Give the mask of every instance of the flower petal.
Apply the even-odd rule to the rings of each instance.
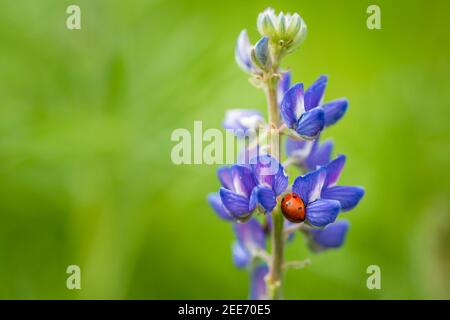
[[[234,190],[233,187],[233,183],[231,173],[231,168],[227,166],[222,166],[224,167],[220,167],[217,171],[217,175],[219,180],[223,187],[230,190]]]
[[[266,287],[265,278],[269,271],[268,265],[264,264],[259,264],[252,270],[251,277],[250,300],[262,300],[267,299],[267,291]]]
[[[256,179],[250,167],[243,165],[233,165],[231,168],[231,173],[233,184],[233,191],[239,194],[243,195],[248,198],[250,195],[253,189],[256,185]]]
[[[327,173],[324,185],[324,188],[329,187],[336,185],[337,182],[339,178],[345,164],[346,159],[345,155],[341,155],[337,157],[326,166],[326,169]]]
[[[335,187],[323,188],[321,196],[324,199],[330,199],[339,201],[341,206],[341,211],[347,211],[353,209],[357,205],[364,195],[366,191],[362,187],[352,186],[333,186]]]
[[[333,143],[330,139],[320,144],[318,142],[316,139],[314,145],[310,154],[306,160],[306,166],[308,170],[315,170],[319,166],[325,166],[329,163],[331,159],[331,155],[333,147]]]
[[[313,141],[297,140],[288,137],[286,140],[286,152],[287,156],[295,159],[296,164],[301,164],[309,155],[312,149],[313,143]]]
[[[304,111],[303,98],[304,93],[303,90],[303,84],[300,83],[295,85],[286,92],[281,102],[280,107],[281,116],[285,124],[290,128],[294,128],[298,119]]]
[[[243,268],[247,266],[250,262],[252,257],[250,252],[241,244],[238,242],[234,242],[232,248],[232,256],[234,264],[239,268]]]
[[[343,117],[345,113],[348,108],[348,100],[346,99],[339,99],[332,101],[323,105],[322,108],[324,110],[325,116],[325,126],[329,126],[334,124]]]
[[[246,30],[242,30],[240,34],[237,41],[235,51],[235,57],[236,61],[240,68],[246,72],[251,72],[252,68],[253,70],[253,65],[251,61],[251,54],[252,46],[249,40]]]
[[[220,197],[218,193],[210,193],[207,198],[210,205],[212,207],[219,217],[225,220],[230,221],[234,220],[234,218],[228,211],[224,206]]]
[[[255,218],[250,218],[247,222],[237,223],[233,224],[235,234],[239,242],[240,243],[251,252],[252,250],[261,249],[265,249],[265,236],[263,228],[261,224]]]
[[[275,207],[277,203],[276,198],[274,191],[270,188],[265,186],[260,186],[256,188],[258,188],[257,195],[258,203],[263,207],[265,212],[267,213],[272,211]]]
[[[258,182],[263,185],[270,187],[274,191],[277,196],[283,192],[287,188],[288,184],[288,177],[283,167],[276,159],[266,153],[265,155],[258,156],[256,160],[251,160],[251,166],[255,176]]]
[[[324,118],[324,111],[320,108],[316,108],[302,114],[296,125],[296,129],[295,129],[298,134],[306,139],[313,139],[317,137],[323,129],[325,121]]]
[[[340,209],[340,205],[339,201],[331,200],[323,200],[319,199],[309,204],[306,209],[306,213],[305,220],[311,225],[317,227],[323,227],[335,221]]]
[[[278,84],[277,93],[278,105],[280,105],[283,98],[286,92],[289,90],[291,81],[291,74],[288,70],[287,72],[283,73],[281,78]]]
[[[293,192],[299,195],[306,205],[316,200],[320,197],[321,190],[325,180],[326,172],[325,168],[319,168],[319,169],[311,172],[303,176],[300,176],[296,178],[293,184],[292,189]]]
[[[249,210],[249,200],[245,197],[234,192],[224,188],[220,188],[219,192],[222,202],[224,206],[234,217],[239,218],[243,218],[247,216],[251,213]]]
[[[260,112],[255,110],[239,109],[231,109],[226,111],[223,126],[225,129],[234,130],[243,130],[241,131],[250,130],[256,130],[260,124],[264,123],[264,119]]]
[[[323,99],[324,94],[327,83],[328,78],[324,75],[322,75],[306,90],[305,95],[305,110],[308,111],[320,105]]]
[[[321,251],[330,248],[338,248],[343,245],[347,232],[349,228],[349,222],[346,220],[340,220],[326,226],[324,229],[314,229],[310,230],[310,238],[313,243],[311,247],[315,251]]]

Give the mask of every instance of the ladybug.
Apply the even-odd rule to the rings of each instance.
[[[305,205],[303,201],[297,194],[292,192],[288,194],[282,199],[281,204],[281,210],[284,216],[291,222],[296,223],[303,222],[305,219]]]

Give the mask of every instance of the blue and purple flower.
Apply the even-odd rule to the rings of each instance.
[[[281,208],[284,215],[288,220],[295,223],[304,222],[314,227],[323,227],[334,222],[341,208],[339,201],[331,199],[325,199],[321,198],[321,192],[327,176],[327,170],[322,167],[303,176],[296,177],[292,187],[292,192],[284,197],[281,203]]]
[[[323,187],[321,191],[321,198],[326,199],[339,201],[341,206],[341,211],[348,211],[354,208],[359,202],[365,194],[364,188],[357,186],[338,186],[336,185],[344,166],[346,159],[345,155],[340,155],[326,166],[326,172],[327,172]]]

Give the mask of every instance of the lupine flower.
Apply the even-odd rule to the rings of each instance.
[[[249,266],[257,251],[266,249],[266,241],[263,227],[256,219],[252,218],[244,223],[234,223],[233,228],[237,241],[233,244],[232,249],[233,261],[237,267],[242,268]]]
[[[235,52],[235,58],[237,63],[242,70],[248,73],[251,73],[255,67],[251,59],[251,52],[253,48],[249,40],[246,29],[239,34],[236,45]]]
[[[333,148],[333,143],[330,139],[322,143],[319,143],[319,139],[314,140],[313,142],[307,141],[295,140],[289,137],[286,141],[286,154],[295,161],[294,163],[303,167],[308,171],[312,171],[316,169],[320,166],[326,166],[331,160],[331,155]]]
[[[223,167],[218,170],[218,176],[222,186],[219,191],[219,193],[224,209],[235,218],[241,220],[247,219],[253,212],[258,207],[265,212],[271,212],[276,205],[276,197],[280,195],[286,188],[288,184],[288,177],[283,168],[276,159],[267,154],[262,155],[250,160],[250,165],[234,165],[230,167]],[[216,201],[211,204],[221,217],[226,216],[220,209],[218,202]],[[219,208],[219,211],[215,208]]]
[[[325,117],[324,112],[321,108],[317,108],[307,111],[304,106],[304,93],[303,84],[299,83],[289,89],[285,94],[280,105],[280,110],[282,118],[287,127],[296,131],[296,133],[305,139],[310,140],[315,139],[323,129],[325,124]]]
[[[324,122],[325,126],[329,126],[334,124],[343,117],[348,107],[348,100],[344,98],[337,99],[324,104],[323,105],[323,100],[326,87],[328,80],[328,76],[322,75],[306,90],[304,97],[304,107],[306,111],[312,110],[320,106],[324,111]]]
[[[296,13],[292,15],[289,13],[285,14],[282,12],[277,16],[272,8],[267,8],[264,12],[260,13],[257,20],[257,28],[261,35],[269,37],[270,41],[276,45],[286,49],[287,52],[291,52],[297,48],[302,43],[306,36],[307,27],[302,18]]]
[[[291,86],[291,74],[279,68],[281,59],[300,45],[306,34],[306,25],[298,14],[276,14],[270,7],[258,16],[257,27],[262,37],[253,47],[245,30],[240,33],[235,50],[235,57],[238,64],[244,71],[251,75],[250,80],[256,87],[264,89],[268,100],[268,109],[270,116],[278,105],[284,125],[277,128],[269,127],[260,113],[254,110],[235,109],[227,111],[223,125],[227,129],[234,130],[237,136],[247,136],[250,130],[262,129],[267,136],[276,131],[289,137],[286,146],[288,158],[285,165],[296,164],[308,173],[296,178],[289,192],[282,197],[288,186],[288,177],[283,167],[274,157],[272,145],[251,143],[240,151],[237,164],[220,168],[217,174],[222,185],[219,192],[208,194],[208,202],[220,218],[233,223],[236,240],[231,247],[234,264],[249,271],[251,279],[249,299],[281,298],[282,278],[281,270],[290,263],[283,265],[284,257],[283,241],[291,241],[296,230],[302,230],[311,250],[318,252],[331,248],[339,248],[343,243],[350,224],[346,220],[335,221],[340,210],[346,211],[355,207],[364,195],[364,189],[360,187],[336,185],[345,161],[345,156],[339,156],[331,162],[333,144],[330,140],[319,144],[320,133],[326,127],[334,124],[343,117],[348,107],[348,102],[345,98],[323,103],[327,77],[322,75],[305,91],[302,83]],[[255,210],[266,213],[264,226],[252,216]],[[272,239],[271,253],[266,252],[266,239],[269,235]],[[275,209],[280,202],[282,217]],[[272,85],[278,81],[277,93]],[[275,104],[272,98],[276,93],[278,98]],[[274,221],[279,228],[273,228]]]
[[[320,252],[332,248],[338,248],[342,246],[349,228],[349,222],[346,220],[340,220],[326,226],[325,228],[321,229],[308,229],[303,231],[307,236],[308,241],[308,245],[311,250],[315,252]]]
[[[265,70],[269,67],[271,63],[270,54],[268,43],[268,37],[263,37],[257,42],[251,52],[251,58],[253,63],[257,65],[260,69]]]
[[[223,126],[225,129],[234,130],[241,130],[245,131],[250,129],[251,130],[256,130],[260,125],[264,123],[264,119],[260,112],[255,110],[237,109],[231,109],[226,111]]]
[[[348,107],[348,101],[344,98],[334,100],[325,104],[322,104],[327,81],[327,77],[322,75],[304,92],[303,84],[297,84],[286,91],[280,104],[281,115],[284,122],[288,127],[295,130],[302,137],[310,140],[317,137],[323,128],[334,124],[343,117]],[[287,81],[290,80],[290,75],[282,78],[286,77],[285,81],[280,81],[283,87],[279,87],[279,92],[285,90]]]
[[[252,171],[248,166],[240,165],[233,165],[230,167],[223,167],[218,169],[218,176],[222,186],[219,191],[219,194],[225,209],[236,219],[247,219],[255,209],[257,204],[256,202],[257,182]]]
[[[260,263],[253,268],[251,272],[250,290],[250,294],[249,299],[252,300],[263,300],[267,299],[267,290],[265,280],[265,278],[269,271],[269,269],[267,265],[263,263]]]
[[[257,187],[257,199],[259,204],[265,212],[271,212],[277,204],[276,197],[282,194],[288,185],[288,177],[283,167],[276,159],[268,154],[257,157],[256,161],[251,161],[250,163],[254,173],[259,183]]]
[[[281,207],[283,215],[290,221],[295,223],[304,222],[315,227],[323,227],[335,221],[336,218],[340,210],[340,205],[339,201],[328,199],[321,199],[321,191],[328,173],[324,167],[302,176],[297,177],[294,182],[292,188],[292,193],[287,194],[282,200]]]
[[[207,198],[208,202],[213,209],[221,219],[228,221],[232,221],[236,218],[227,210],[223,204],[220,196],[218,192],[214,192],[216,193],[210,193]]]
[[[325,199],[336,200],[340,202],[342,212],[343,211],[347,211],[353,209],[359,202],[365,193],[364,188],[356,186],[336,186],[337,182],[339,178],[345,163],[346,159],[345,155],[340,155],[326,166],[326,178],[323,187],[321,191],[321,198]]]

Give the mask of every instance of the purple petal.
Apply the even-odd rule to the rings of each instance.
[[[235,51],[235,58],[237,63],[240,67],[240,68],[246,72],[250,72],[253,68],[253,66],[251,60],[251,54],[252,46],[249,40],[246,30],[242,30],[240,34],[237,41]]]
[[[252,271],[251,277],[250,300],[262,300],[267,299],[267,293],[265,279],[266,275],[268,274],[269,270],[268,266],[264,264],[257,265]]]
[[[274,192],[271,188],[264,186],[260,186],[256,188],[258,188],[257,195],[258,203],[263,207],[265,212],[267,213],[272,212],[275,207],[277,203],[276,198],[276,196]]]
[[[344,242],[347,232],[349,228],[349,222],[346,220],[340,220],[332,224],[327,225],[324,229],[313,229],[310,231],[311,239],[314,243],[311,247],[316,251],[320,251],[324,250],[328,248],[338,248],[342,246]]]
[[[234,191],[239,194],[249,197],[253,189],[256,185],[256,179],[250,167],[242,165],[233,165],[231,168],[231,173],[233,181]]]
[[[306,90],[305,95],[305,110],[308,111],[320,105],[323,99],[324,94],[327,83],[327,76],[323,75],[322,75]]]
[[[276,159],[271,156],[266,154],[260,156],[255,160],[251,161],[251,166],[257,181],[261,184],[271,188],[275,193],[276,197],[280,194],[287,188],[288,184],[288,177],[284,169],[280,163]]]
[[[251,213],[249,206],[250,205],[249,200],[245,197],[234,192],[224,188],[220,188],[219,192],[222,202],[224,206],[234,217],[239,218],[244,218]]]
[[[366,191],[362,187],[350,186],[335,186],[333,187],[323,188],[321,196],[324,199],[330,199],[339,201],[341,206],[341,211],[347,211],[353,209],[357,205],[364,195]]]
[[[340,202],[333,200],[323,200],[319,199],[309,204],[306,209],[306,213],[305,220],[311,225],[317,227],[323,227],[335,221],[340,209]]]
[[[256,219],[252,218],[247,221],[248,222],[236,223],[233,225],[236,236],[239,242],[246,248],[250,251],[257,249],[265,249],[265,236],[263,228],[261,224]]]
[[[323,105],[322,108],[324,110],[325,116],[325,126],[329,126],[334,124],[343,117],[348,107],[348,100],[346,99],[340,99],[329,102]]]
[[[264,119],[260,112],[255,110],[237,109],[231,109],[226,111],[224,120],[223,125],[224,128],[230,130],[239,130],[243,131],[250,130],[256,130],[262,122],[264,124]]]
[[[339,178],[345,164],[346,159],[345,155],[340,155],[335,159],[328,164],[326,168],[327,173],[324,185],[324,188],[334,186],[337,182]]]
[[[239,268],[243,268],[247,266],[250,262],[252,257],[250,252],[241,244],[239,242],[235,242],[232,247],[232,256],[234,264]]]
[[[282,118],[285,124],[290,128],[294,128],[298,119],[304,111],[303,100],[303,84],[300,83],[295,85],[286,92],[281,102],[280,106],[280,110]]]
[[[325,168],[320,168],[303,176],[297,177],[294,182],[292,187],[292,191],[298,195],[304,201],[305,205],[307,205],[312,202],[319,198],[326,175],[326,171]]]
[[[302,114],[302,115],[298,121],[295,129],[298,134],[306,139],[313,139],[317,137],[324,128],[324,111],[320,108],[316,108]]]
[[[220,167],[217,171],[217,175],[219,180],[224,188],[231,190],[234,190],[233,185],[233,183],[231,173],[231,169],[230,167],[224,166],[225,167]]]
[[[303,150],[305,150],[307,146],[308,142],[309,141],[299,140],[295,140],[291,138],[288,137],[286,141],[286,152],[287,156],[291,157],[295,157],[296,155],[299,151],[303,153]]]
[[[234,218],[228,211],[224,206],[220,197],[218,193],[210,193],[207,198],[210,205],[212,207],[219,217],[225,220],[230,221],[234,220]]]
[[[306,160],[306,167],[310,170],[315,170],[319,166],[325,166],[329,163],[331,159],[331,155],[333,147],[333,142],[330,140],[328,140],[323,143],[319,144],[317,139],[310,154]]]
[[[287,92],[290,87],[291,79],[291,74],[288,70],[288,72],[283,73],[281,78],[278,84],[277,93],[278,105],[280,105],[285,93]]]

